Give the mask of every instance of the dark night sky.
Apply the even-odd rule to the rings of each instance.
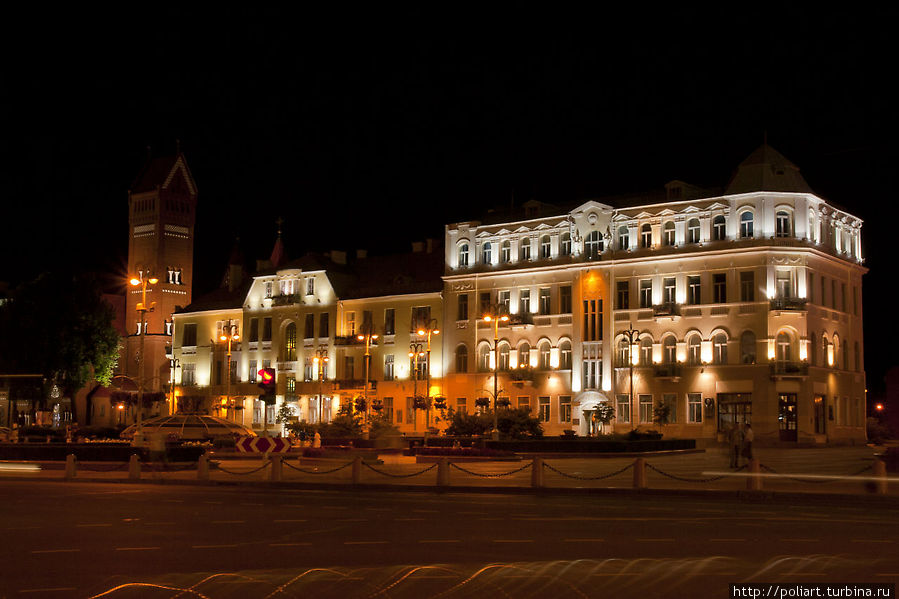
[[[887,263],[876,251],[890,221],[879,214],[891,199],[895,152],[895,51],[890,29],[895,13],[811,15],[779,4],[734,12],[680,7],[675,13],[652,13],[648,6],[625,12],[539,14],[511,22],[509,15],[465,14],[385,13],[312,13],[157,10],[152,14],[60,13],[11,15],[4,29],[0,103],[0,185],[4,204],[0,225],[0,280],[16,282],[68,261],[104,273],[124,272],[127,228],[127,190],[151,144],[156,155],[171,152],[179,138],[199,187],[195,294],[208,290],[220,280],[235,235],[252,258],[266,257],[275,238],[275,217],[285,217],[284,238],[292,258],[307,250],[363,247],[372,252],[407,248],[411,240],[441,236],[444,223],[477,218],[489,206],[535,198],[552,203],[657,188],[673,178],[719,187],[764,139],[799,166],[815,192],[865,219],[867,330],[889,309]],[[870,332],[866,358],[871,388],[894,359],[872,349]]]

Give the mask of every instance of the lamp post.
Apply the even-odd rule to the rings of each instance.
[[[410,343],[410,350],[409,354],[413,379],[413,387],[414,385],[412,410],[413,416],[413,431],[417,431],[417,421],[415,403],[418,398],[417,391],[418,369],[419,358],[424,356],[424,345],[419,342]]]
[[[427,344],[426,355],[427,353],[426,366],[427,394],[426,405],[426,418],[425,437],[427,437],[430,424],[430,407],[431,403],[430,398],[430,365],[431,343],[431,334],[439,335],[440,331],[438,327],[438,322],[436,318],[431,318],[426,327],[418,330],[418,335],[422,337],[426,335],[427,339]]]
[[[498,327],[500,322],[508,322],[510,317],[506,314],[499,315],[499,310],[494,307],[493,314],[484,314],[483,319],[486,322],[492,322],[494,331],[494,345],[493,349],[494,357],[494,424],[493,437],[496,442],[499,438],[497,408],[497,404],[498,398]]]
[[[225,416],[227,420],[228,412],[231,408],[230,388],[231,376],[232,346],[232,342],[236,342],[240,340],[240,335],[232,330],[230,335],[224,333],[220,336],[220,340],[227,343],[227,359],[226,382],[226,405]]]
[[[137,304],[136,309],[140,314],[140,336],[139,353],[138,390],[137,429],[134,438],[134,442],[137,446],[143,443],[142,419],[142,408],[145,362],[144,356],[145,344],[146,320],[146,313],[154,310],[155,306],[155,301],[148,306],[146,300],[147,284],[155,285],[158,281],[158,278],[151,276],[144,277],[144,271],[140,271],[139,277],[130,278],[130,284],[133,286],[140,286],[142,300]],[[149,276],[149,270],[145,273]]]
[[[321,423],[322,417],[322,403],[324,372],[325,363],[329,361],[327,346],[321,345],[317,351],[316,349],[316,356],[313,361],[317,368],[319,381],[318,408],[318,423]]]
[[[634,407],[633,400],[633,373],[635,361],[637,358],[637,353],[635,350],[636,342],[638,331],[632,327],[632,323],[629,322],[629,328],[621,333],[627,336],[628,342],[628,348],[629,376],[630,380],[629,387],[629,402],[630,408],[632,411]],[[632,421],[633,423],[634,414],[631,414]]]
[[[368,390],[370,374],[370,360],[371,356],[370,349],[371,342],[378,339],[378,335],[374,334],[373,335],[370,330],[365,335],[361,334],[357,336],[357,339],[361,341],[365,340],[365,377],[363,395],[365,405],[365,409],[363,413],[363,424],[367,423],[367,417],[369,409],[368,396]]]
[[[171,387],[171,409],[170,414],[175,414],[176,410],[176,392],[175,388],[176,372],[177,369],[180,368],[180,360],[176,358],[170,360],[171,375],[171,379],[170,383]]]

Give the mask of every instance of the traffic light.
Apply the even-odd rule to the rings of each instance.
[[[270,368],[263,368],[258,371],[259,380],[258,385],[263,392],[259,397],[259,399],[268,405],[275,405],[276,381],[275,369],[268,367]]]

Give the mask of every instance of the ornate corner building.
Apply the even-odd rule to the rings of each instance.
[[[714,193],[677,181],[667,184],[664,197],[620,197],[610,203],[590,201],[566,211],[535,202],[525,204],[523,217],[458,223],[446,226],[445,315],[445,387],[449,404],[467,410],[481,397],[491,400],[494,372],[498,375],[499,400],[530,407],[551,435],[570,430],[585,436],[597,431],[597,407],[611,404],[615,413],[608,425],[616,431],[661,427],[666,436],[715,439],[734,422],[752,423],[758,441],[865,442],[865,383],[862,328],[861,220],[816,196],[791,162],[765,144],[743,162],[723,193]],[[480,316],[490,313],[510,315],[497,329]]]

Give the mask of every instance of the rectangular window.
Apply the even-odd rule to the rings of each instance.
[[[187,386],[191,386],[196,384],[196,364],[192,363],[186,363],[182,365],[182,385]]]
[[[354,356],[345,356],[344,361],[344,379],[353,380],[355,372],[354,367]]]
[[[755,279],[753,271],[740,271],[740,302],[755,302]]]
[[[296,398],[296,380],[293,375],[289,375],[285,377],[286,387],[286,396],[294,396],[293,399],[295,402]]]
[[[559,423],[571,423],[571,396],[559,396]]]
[[[538,412],[537,417],[540,422],[550,422],[550,397],[540,396],[538,402]]]
[[[702,398],[701,393],[687,393],[687,419],[689,423],[702,423]]]
[[[848,311],[847,310],[846,293],[846,286],[845,282],[841,282],[841,290],[840,299],[841,297],[840,306],[840,310],[844,312]]]
[[[653,402],[652,395],[646,394],[641,394],[639,397],[639,422],[642,424],[648,424],[653,422]]]
[[[530,306],[530,289],[521,289],[519,292],[519,314],[525,315],[531,313]]]
[[[309,296],[314,295],[315,285],[315,277],[310,277],[306,279],[306,295]]]
[[[356,316],[354,311],[347,311],[344,316],[344,331],[346,335],[350,336],[354,336],[356,333]]]
[[[602,340],[602,299],[583,300],[584,315],[583,320],[583,341],[597,341]]]
[[[560,286],[559,290],[560,298],[560,314],[570,314],[572,311],[572,301],[571,286]]]
[[[631,422],[631,409],[629,396],[625,394],[619,394],[617,397],[616,422],[621,423],[627,423]]]
[[[600,348],[597,343],[583,346],[583,361],[582,365],[583,377],[583,389],[600,389],[602,382],[602,361]]]
[[[249,342],[259,342],[259,318],[252,318],[250,321],[250,325]]]
[[[317,376],[316,369],[316,363],[311,356],[306,356],[304,364],[304,381],[309,382],[315,380]]]
[[[304,339],[310,339],[314,337],[314,314],[310,313],[305,314]]]
[[[490,292],[481,292],[480,295],[479,304],[480,304],[479,308],[480,312],[479,317],[490,313],[491,309],[491,296]]]
[[[250,383],[256,383],[258,371],[257,366],[257,360],[249,360],[249,377],[248,379]]]
[[[650,308],[652,305],[652,281],[649,279],[644,279],[639,281],[639,290],[640,294],[639,298],[640,302],[640,308]]]
[[[320,314],[319,331],[319,338],[327,338],[329,335],[329,314],[327,313]]]
[[[238,381],[237,376],[237,371],[238,361],[231,359],[229,366],[229,377],[230,383],[235,383]]]
[[[539,309],[540,313],[545,315],[551,313],[551,292],[550,288],[540,288],[539,293]]]
[[[674,277],[667,277],[663,279],[663,303],[668,304],[674,304],[676,300],[676,281]]]
[[[692,305],[697,305],[701,303],[701,290],[700,275],[691,275],[687,277],[687,304]]]
[[[394,422],[394,406],[393,397],[383,397],[383,405],[384,417],[386,421],[391,423]]]
[[[467,398],[457,398],[456,403],[456,412],[460,414],[468,414],[467,403]]]
[[[197,346],[197,323],[190,323],[184,325],[182,336],[182,346]]]
[[[419,330],[425,329],[429,326],[431,318],[431,310],[430,306],[417,306],[412,308],[411,321],[411,331],[415,332]]]
[[[395,309],[389,308],[385,309],[384,322],[384,335],[395,335]]]
[[[677,423],[677,405],[676,394],[672,393],[665,393],[663,396],[663,405],[667,406],[668,410],[668,416],[667,423]]]
[[[384,381],[393,381],[395,377],[394,364],[394,354],[384,355]]]
[[[791,278],[791,272],[787,270],[777,270],[775,274],[776,292],[778,298],[789,298],[793,297],[792,283]]]
[[[406,397],[406,424],[413,424],[414,412],[413,408],[414,406],[414,397]]]
[[[530,396],[517,396],[517,408],[526,408],[530,410]]]
[[[629,280],[624,280],[622,281],[617,281],[616,285],[617,295],[617,309],[629,309]]]
[[[498,291],[498,299],[497,301],[500,314],[510,314],[510,291],[506,290]]]
[[[821,276],[820,293],[819,304],[822,306],[826,306],[827,301],[826,298],[826,277]]]
[[[273,282],[268,280],[265,284],[265,298],[272,298],[273,290]]]
[[[814,299],[815,288],[814,285],[814,273],[808,271],[807,276],[807,294],[809,303],[817,303]]]
[[[366,334],[370,334],[374,333],[373,320],[373,315],[371,310],[363,310],[363,318],[362,327],[359,333]]]
[[[726,278],[726,273],[715,273],[712,275],[713,279],[713,303],[727,303]]]
[[[272,338],[272,317],[265,317],[263,320],[263,325],[262,342],[271,342]]]
[[[468,312],[468,294],[462,294],[458,295],[458,301],[457,320],[462,321],[466,321],[469,319]]]

